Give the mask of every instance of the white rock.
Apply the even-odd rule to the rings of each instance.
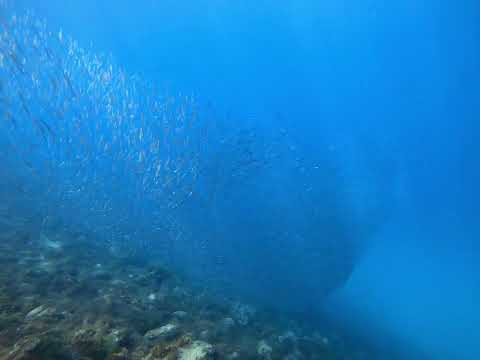
[[[40,237],[45,247],[55,250],[59,250],[62,248],[62,244],[61,242],[52,240],[45,235],[41,233]]]
[[[179,349],[179,360],[203,360],[208,359],[209,355],[213,354],[213,346],[208,343],[201,341],[196,341],[185,347]]]
[[[178,326],[173,324],[168,324],[161,327],[160,327],[149,331],[143,336],[151,340],[161,338],[165,338],[172,337],[178,334]]]
[[[26,320],[28,320],[35,317],[43,311],[44,311],[45,307],[44,305],[41,305],[33,309],[25,315]]]
[[[26,314],[25,319],[25,320],[29,321],[43,316],[52,314],[54,311],[53,309],[43,306],[45,305],[40,305],[32,310]]]
[[[265,359],[271,359],[271,355],[273,350],[272,347],[267,344],[266,341],[262,340],[257,344],[257,354],[261,357]]]

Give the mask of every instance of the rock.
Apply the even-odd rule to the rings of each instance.
[[[244,326],[248,325],[251,320],[255,314],[255,312],[256,312],[254,308],[248,305],[242,304],[237,302],[233,304],[232,309],[232,315],[235,320],[241,325]]]
[[[25,318],[27,321],[35,317],[39,314],[43,312],[45,308],[45,306],[43,305],[39,305],[41,306],[36,307],[26,314]]]
[[[54,309],[46,307],[45,305],[40,305],[32,310],[26,314],[25,319],[26,321],[30,321],[37,318],[54,313]]]
[[[26,338],[22,339],[15,344],[13,350],[9,354],[8,359],[17,360],[24,360],[30,358],[35,352],[36,348],[38,348],[41,341],[37,338],[33,337],[34,338]]]
[[[13,350],[11,351],[6,359],[11,360],[24,360],[47,359],[67,359],[71,358],[69,353],[66,350],[63,343],[59,339],[58,333],[56,336],[45,336],[41,337],[35,336],[27,337],[22,339],[16,343]]]
[[[205,360],[210,358],[213,356],[214,350],[212,345],[203,341],[194,341],[194,342],[185,347],[179,349],[178,356],[178,360]]]
[[[179,319],[183,319],[183,318],[187,317],[188,313],[184,311],[174,311],[176,312],[172,313],[173,316]]]
[[[220,323],[218,327],[218,333],[223,335],[228,333],[235,325],[235,321],[232,318],[228,317],[226,318],[224,318]]]
[[[279,343],[283,343],[294,344],[296,343],[298,339],[294,332],[290,331],[288,331],[283,334],[278,336],[278,339]]]
[[[108,334],[103,337],[108,348],[113,349],[119,348],[123,348],[127,347],[132,344],[133,340],[130,332],[127,328],[120,329],[114,329]]]
[[[106,359],[110,351],[114,349],[109,348],[102,337],[101,333],[96,332],[100,329],[96,329],[93,327],[87,327],[79,330],[73,335],[72,344],[75,350],[80,354],[85,357],[97,360]]]
[[[273,350],[271,346],[270,346],[263,340],[261,340],[257,345],[257,353],[261,358],[266,359],[271,359],[271,355]]]
[[[207,341],[211,339],[212,337],[211,332],[208,330],[204,330],[200,332],[200,337],[202,340],[206,340]]]
[[[158,344],[153,347],[150,352],[147,356],[142,359],[145,360],[151,360],[156,359],[169,360],[178,359],[178,353],[179,349],[186,346],[192,342],[192,338],[188,335],[184,335],[173,342],[165,344],[165,343]]]
[[[172,324],[168,324],[161,327],[148,331],[144,336],[146,338],[150,340],[161,339],[167,339],[175,337],[179,332],[179,329],[177,325]]]
[[[63,245],[62,243],[58,241],[52,240],[44,234],[41,234],[40,237],[42,242],[45,247],[52,250],[57,251],[61,250]]]
[[[107,360],[128,360],[128,351],[126,348],[122,348],[118,351],[113,353],[108,356]]]

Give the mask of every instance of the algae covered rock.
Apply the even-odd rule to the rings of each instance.
[[[123,348],[118,351],[113,353],[108,356],[107,360],[128,360],[128,352],[126,348]]]
[[[143,359],[146,360],[158,359],[169,360],[178,359],[178,353],[179,349],[188,345],[192,343],[192,339],[189,335],[185,335],[181,337],[170,343],[161,342],[153,347],[148,355]]]
[[[114,333],[108,333],[106,328],[101,326],[99,323],[94,325],[90,325],[80,329],[75,332],[71,340],[72,345],[76,352],[85,357],[95,360],[106,359],[111,354],[117,350],[119,346],[118,336]]]
[[[19,341],[14,345],[14,349],[9,353],[8,360],[26,360],[49,359],[67,360],[72,358],[70,353],[66,349],[63,342],[61,341],[61,337],[57,334],[51,334],[39,337],[37,336],[32,336],[24,338]]]

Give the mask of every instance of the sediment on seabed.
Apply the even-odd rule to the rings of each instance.
[[[0,230],[0,355],[0,359],[16,360],[39,359],[228,359],[341,359],[361,358],[361,349],[351,350],[337,335],[308,330],[292,320],[286,321],[246,304],[227,300],[213,301],[207,290],[195,287],[158,264],[134,262],[111,254],[108,250],[83,237],[73,239],[65,236],[35,236],[23,230]]]

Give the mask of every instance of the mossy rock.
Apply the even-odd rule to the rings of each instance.
[[[98,335],[93,328],[91,329],[84,329],[76,333],[73,339],[73,345],[75,350],[81,355],[89,358],[95,360],[102,360],[106,359],[109,354],[113,351],[108,345],[106,341],[102,337]]]
[[[26,338],[21,341],[17,349],[9,358],[13,360],[32,360],[45,359],[72,360],[72,354],[67,349],[64,342],[62,341],[62,337],[58,334],[50,334],[41,338],[33,337]]]
[[[182,347],[192,343],[192,339],[190,335],[185,335],[170,343],[162,343],[154,346],[150,353],[151,358],[156,359],[160,359],[173,360],[177,359],[178,349]]]
[[[118,351],[114,352],[112,352],[107,358],[107,360],[129,360],[128,351],[126,348],[123,348]]]

